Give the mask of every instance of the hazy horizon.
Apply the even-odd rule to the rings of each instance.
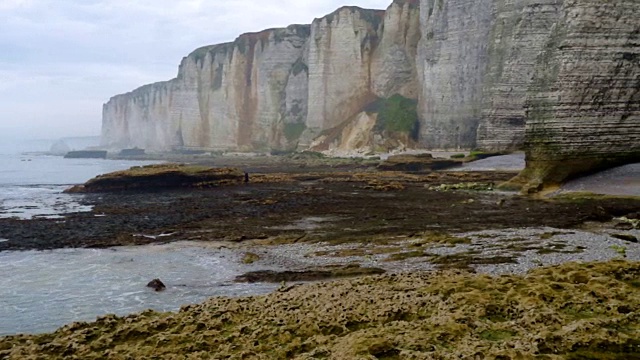
[[[299,23],[310,23],[315,18],[323,16],[344,5],[354,5],[369,8],[386,8],[392,0],[331,0],[317,1],[312,4],[289,0],[241,0],[230,2],[195,0],[141,0],[134,2],[122,0],[3,0],[0,4],[0,107],[4,110],[0,115],[0,141],[30,139],[52,139],[77,136],[100,136],[102,105],[114,95],[127,92],[146,84],[170,79],[176,76],[180,60],[197,47],[231,41],[242,33]]]
[[[50,151],[53,144],[61,140],[64,141],[71,150],[83,150],[91,146],[99,146],[99,136],[84,136],[72,137],[29,139],[17,139],[4,137],[0,134],[0,155],[13,155],[31,152],[46,152]]]

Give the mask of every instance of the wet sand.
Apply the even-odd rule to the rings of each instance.
[[[570,181],[562,186],[560,193],[575,192],[590,192],[600,194],[627,196],[640,196],[640,163],[636,163],[614,168],[592,175]]]

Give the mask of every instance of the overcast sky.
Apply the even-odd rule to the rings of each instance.
[[[0,0],[0,139],[12,138],[57,138],[67,136],[100,135],[102,104],[115,94],[126,92],[147,83],[165,80],[175,77],[180,60],[197,47],[234,40],[241,33],[298,23],[307,23],[344,5],[354,5],[371,8],[386,8],[392,0],[315,0],[311,1],[289,0]]]

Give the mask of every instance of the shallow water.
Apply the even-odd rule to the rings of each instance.
[[[14,218],[27,219],[38,217],[54,218],[63,213],[88,211],[92,209],[81,204],[82,195],[71,195],[61,193],[70,186],[83,183],[97,175],[141,165],[151,164],[155,162],[142,162],[115,160],[89,159],[65,159],[61,157],[37,155],[0,155],[0,218]]]
[[[263,294],[274,290],[279,285],[267,284],[237,284],[232,281],[240,273],[253,270],[252,266],[242,265],[239,260],[241,255],[230,250],[208,247],[195,243],[184,242],[172,244],[106,249],[71,249],[37,252],[0,252],[0,335],[49,332],[65,324],[77,321],[91,321],[105,314],[125,315],[149,309],[164,311],[178,310],[182,305],[201,302],[212,296],[242,296]],[[157,292],[145,287],[153,278],[160,278],[167,286],[167,291]]]

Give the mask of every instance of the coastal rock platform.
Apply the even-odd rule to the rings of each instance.
[[[134,167],[130,169],[101,175],[88,181],[84,184],[67,189],[66,193],[91,193],[121,191],[126,190],[149,191],[172,188],[198,188],[211,187],[242,182],[245,178],[244,173],[237,169],[229,168],[215,168],[204,166],[173,164],[161,164],[138,167]]]

